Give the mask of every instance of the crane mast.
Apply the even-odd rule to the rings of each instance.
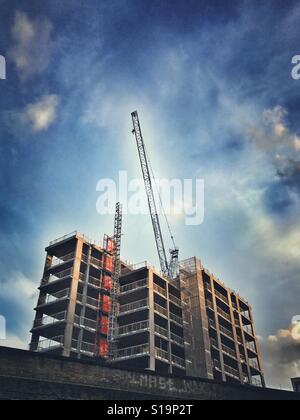
[[[108,346],[109,344],[109,356],[112,360],[114,356],[115,345],[118,314],[118,310],[119,282],[119,278],[121,274],[121,260],[120,256],[121,248],[122,224],[122,205],[118,202],[116,205],[114,225],[113,248],[113,266],[111,295],[111,311],[109,315]]]
[[[178,248],[170,249],[171,257],[170,264],[168,261],[161,230],[160,222],[153,190],[149,164],[144,142],[139,121],[138,112],[134,111],[131,115],[133,124],[133,129],[132,133],[135,135],[139,156],[142,171],[149,207],[153,228],[162,274],[168,277],[172,278],[176,277],[178,260]]]

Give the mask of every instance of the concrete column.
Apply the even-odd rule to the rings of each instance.
[[[70,299],[69,306],[67,312],[67,319],[65,331],[63,356],[68,357],[70,356],[72,344],[72,339],[74,323],[74,317],[75,313],[77,296],[80,271],[81,260],[83,247],[83,240],[77,236],[77,241],[74,261],[72,278],[70,290]]]
[[[260,345],[259,347],[256,331],[254,321],[253,312],[251,307],[249,307],[249,312],[252,328],[253,333],[255,338],[255,344],[257,352],[258,358],[258,362],[261,374],[261,378],[263,387],[266,387],[266,383],[264,375],[264,370],[263,361],[260,349]]]
[[[238,296],[237,298],[237,302],[239,319],[241,329],[243,346],[244,346],[245,359],[247,364],[247,370],[250,382],[250,383],[252,382],[252,378],[251,369],[250,369],[248,353],[247,348],[247,340],[246,340],[244,331],[243,326],[243,322],[242,318],[240,305]]]
[[[200,331],[196,333],[198,333],[200,340],[200,347],[203,359],[204,359],[201,368],[201,377],[205,377],[209,379],[213,379],[213,366],[211,354],[208,318],[206,304],[204,285],[202,270],[198,268],[200,268],[200,263],[195,257],[195,266],[197,267],[197,271],[196,276],[199,300],[198,305],[199,303],[200,318],[199,316],[200,327]]]
[[[172,357],[171,338],[171,327],[170,312],[170,308],[169,289],[169,282],[166,282],[167,298],[167,304],[168,322],[168,347],[169,367],[169,371],[168,373],[172,374],[173,370],[172,363]]]
[[[153,371],[155,371],[155,333],[154,312],[154,299],[153,278],[153,271],[149,267],[148,271],[149,303],[149,336],[150,354],[149,369]]]
[[[80,324],[82,324],[86,314],[87,293],[88,291],[88,284],[90,269],[90,261],[92,248],[89,244],[87,259],[87,266],[85,276],[84,286],[82,296],[82,307],[80,317]],[[81,350],[83,338],[83,328],[80,328],[78,339],[78,340],[77,348],[78,354],[77,356],[79,360],[81,357]]]
[[[52,264],[53,256],[52,256],[48,253],[47,253],[45,261],[42,282],[44,281],[48,282],[49,278],[48,271]],[[37,351],[38,349],[38,344],[40,336],[39,334],[33,332],[30,345],[30,351]],[[46,298],[47,294],[42,291],[41,290],[39,295],[38,302],[38,306],[42,304],[46,301]],[[40,319],[44,315],[40,311],[36,311],[34,323]]]
[[[222,343],[221,336],[219,319],[218,315],[216,298],[215,291],[214,278],[212,275],[211,277],[212,297],[213,301],[213,305],[215,314],[215,318],[217,331],[218,347],[219,347],[220,360],[222,372],[222,380],[226,382],[225,366],[223,354],[222,349]]]
[[[234,313],[234,309],[233,307],[231,295],[229,291],[227,291],[229,302],[231,317],[233,320],[233,331],[235,343],[235,348],[237,356],[238,362],[238,367],[240,378],[241,383],[244,383],[244,378],[241,360],[239,348],[239,344],[237,339],[236,324]],[[238,298],[235,299],[238,300]]]

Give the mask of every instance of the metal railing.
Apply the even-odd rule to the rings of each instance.
[[[243,325],[243,330],[249,334],[249,335],[254,336],[252,326],[248,325]]]
[[[127,348],[115,350],[113,354],[113,358],[116,359],[121,359],[130,358],[136,356],[145,355],[149,354],[150,350],[149,344],[144,344],[140,345]]]
[[[184,346],[184,339],[176,334],[172,332],[171,333],[171,340],[180,345]]]
[[[41,340],[38,342],[37,351],[40,352],[45,352],[61,348],[63,347],[63,341],[64,337],[62,336],[57,336],[59,337],[54,337],[51,339],[47,339]]]
[[[227,304],[229,303],[228,298],[221,293],[219,291],[215,290],[215,293],[217,297]]]
[[[228,365],[224,364],[224,369],[225,371],[228,375],[237,379],[240,379],[239,371],[235,369]]]
[[[209,300],[206,301],[206,306],[212,310],[214,311],[214,308],[213,303]]]
[[[228,337],[229,337],[234,340],[234,336],[233,332],[219,324],[219,328],[222,333]],[[208,317],[209,325],[215,329],[217,329],[217,327],[215,321],[209,318]]]
[[[230,314],[229,314],[223,310],[221,308],[217,307],[217,311],[219,315],[223,316],[224,318],[231,322],[231,318]]]
[[[256,347],[254,343],[252,342],[247,342],[247,345],[246,343],[248,350],[249,348],[252,352],[256,353]]]
[[[156,333],[162,336],[167,338],[169,337],[169,333],[168,330],[158,325],[155,325],[155,333]]]
[[[171,312],[170,313],[170,319],[175,322],[181,326],[182,326],[183,322],[183,319],[177,315],[176,315]]]
[[[211,343],[211,345],[218,349],[219,351],[219,346],[217,340],[215,340],[215,339],[211,337],[210,339]]]
[[[210,291],[208,292],[212,293],[212,289],[210,284],[206,283],[204,283],[204,286],[205,290]]]
[[[74,259],[75,255],[75,253],[73,252],[71,253],[70,253],[60,257],[54,257],[52,260],[51,264],[51,268],[58,266],[58,265],[63,264],[70,261]]]
[[[102,261],[94,257],[91,257],[90,259],[90,263],[94,266],[98,268],[102,268],[103,263],[102,262]]]
[[[117,335],[119,336],[126,335],[138,332],[145,331],[149,329],[149,321],[142,321],[138,322],[123,326],[119,326],[117,330]]]
[[[95,277],[91,276],[89,276],[88,279],[88,284],[89,284],[97,288],[100,288],[101,286],[101,282],[99,277],[99,279]],[[79,279],[81,282],[85,282],[86,281],[86,277],[84,273],[80,273],[79,275]]]
[[[98,288],[101,287],[101,283],[100,278],[92,277],[94,276],[89,276],[88,281],[88,283]]]
[[[242,335],[241,337],[238,333],[237,335],[237,340],[239,344],[243,345],[243,340]]]
[[[51,246],[62,241],[70,238],[77,235],[77,233],[79,232],[75,231],[71,233],[63,236],[54,240],[50,242],[50,246]]]
[[[99,303],[97,299],[92,298],[88,296],[86,298],[86,305],[92,307],[94,309],[98,309]],[[82,304],[83,302],[83,295],[78,293],[77,297],[77,301]]]
[[[250,320],[250,316],[248,312],[249,311],[245,311],[241,312],[241,315],[247,319],[248,321],[252,321]]]
[[[225,335],[229,337],[234,340],[234,336],[232,331],[229,330],[221,325],[219,325],[220,331]]]
[[[83,318],[79,316],[75,315],[74,318],[74,324],[80,327],[80,328],[84,328],[92,331],[95,332],[97,328],[97,322],[88,318]]]
[[[77,352],[83,353],[89,355],[95,355],[96,351],[96,347],[95,343],[81,342],[80,341],[80,345],[78,344],[78,340],[72,340],[72,351]],[[79,345],[80,348],[78,348]]]
[[[222,343],[222,348],[223,352],[230,356],[234,357],[235,359],[237,358],[236,351],[229,347],[223,344]]]
[[[168,310],[160,305],[156,303],[154,303],[154,310],[159,313],[165,316],[166,317],[168,317]]]
[[[155,356],[160,359],[165,361],[169,361],[169,354],[168,352],[164,350],[159,348],[155,348]]]
[[[45,284],[54,282],[73,275],[73,268],[70,268],[54,274],[50,274],[49,278],[48,279],[46,278],[42,279],[42,284]]]
[[[67,311],[62,311],[64,312],[57,313],[50,316],[46,315],[39,319],[36,319],[33,324],[33,328],[45,326],[52,325],[56,323],[63,322],[66,320]]]
[[[87,255],[83,253],[81,255],[81,260],[86,263],[88,262],[88,257],[89,259],[88,255]]]
[[[260,370],[259,365],[257,359],[249,359],[249,365],[253,368],[259,370]]]
[[[178,298],[170,294],[169,295],[169,299],[171,302],[176,304],[181,307],[181,300]]]
[[[172,363],[184,368],[186,367],[186,365],[185,360],[180,357],[173,355],[172,354],[171,360],[172,358]]]
[[[215,329],[216,329],[216,325],[215,321],[210,318],[208,318],[209,325]]]
[[[121,314],[123,314],[129,312],[134,311],[138,309],[148,308],[149,304],[148,299],[142,299],[144,300],[139,300],[134,302],[122,305],[120,305],[119,312]]]
[[[120,288],[120,292],[121,294],[124,293],[130,292],[130,291],[139,289],[148,286],[148,280],[149,279],[145,278],[126,285],[121,286]]]
[[[52,294],[48,294],[44,303],[45,304],[53,303],[61,300],[66,299],[69,297],[70,290],[71,289],[67,288],[63,290]]]
[[[167,297],[167,291],[155,283],[153,283],[153,287],[155,291],[156,291],[165,297]]]
[[[220,361],[219,361],[215,359],[214,358],[213,364],[214,368],[220,371],[222,371],[221,365]]]

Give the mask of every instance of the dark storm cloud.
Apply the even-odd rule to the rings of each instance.
[[[277,175],[280,179],[284,186],[285,186],[300,194],[300,160],[298,161],[295,160],[291,158],[290,158],[286,160],[285,160],[281,166],[277,168]]]
[[[265,366],[268,372],[270,383],[277,383],[282,387],[288,389],[292,388],[290,378],[295,377],[295,375],[300,375],[300,338],[293,337],[293,330],[298,327],[292,325],[289,329],[283,330],[279,330],[275,336],[270,336],[260,342],[265,361]]]

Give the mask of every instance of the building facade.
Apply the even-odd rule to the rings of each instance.
[[[251,306],[242,298],[207,271],[196,257],[180,262],[180,274],[176,280],[170,280],[145,263],[134,267],[122,261],[122,274],[119,280],[117,321],[115,323],[113,357],[108,351],[108,331],[111,300],[113,260],[111,240],[107,237],[103,247],[96,245],[83,235],[76,232],[51,243],[46,249],[47,254],[33,328],[30,349],[34,351],[47,352],[68,357],[101,359],[115,366],[149,370],[167,374],[196,377],[261,386],[265,386],[263,369],[254,324]]]
[[[111,307],[110,291],[111,287],[112,262],[112,256],[109,250],[109,241],[106,242],[108,250],[97,245],[76,231],[71,234],[52,242],[46,249],[46,259],[43,276],[39,288],[40,292],[37,305],[35,318],[31,332],[32,338],[30,345],[30,350],[51,353],[75,358],[94,357],[106,358],[108,350],[107,336],[108,332],[108,319]]]
[[[116,349],[112,363],[119,366],[130,367],[180,375],[185,375],[186,371],[185,352],[181,299],[181,293],[178,285],[164,278],[153,268],[144,263],[139,267],[132,267],[131,271],[127,270],[120,279],[118,327],[116,333]]]
[[[255,330],[252,309],[248,302],[226,286],[212,274],[202,266],[200,261],[195,257],[180,263],[180,284],[182,292],[184,327],[185,333],[187,368],[187,375],[230,382],[234,382],[259,386],[265,386],[264,374],[258,342]]]

